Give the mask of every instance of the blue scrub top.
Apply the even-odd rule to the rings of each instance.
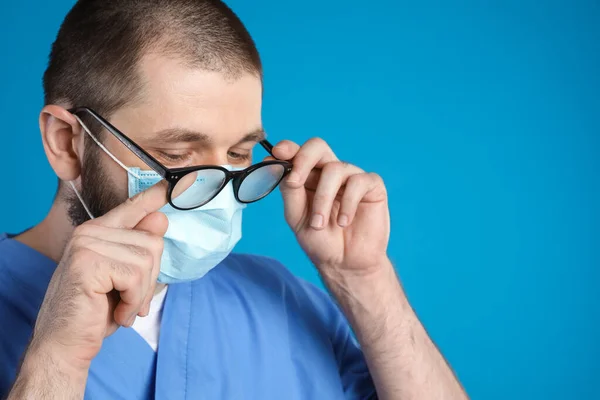
[[[234,253],[201,279],[193,282],[170,285],[164,304],[158,349],[155,353],[142,337],[131,328],[120,328],[104,341],[101,350],[91,365],[85,393],[85,399],[312,399],[375,399],[375,389],[362,353],[345,318],[330,297],[317,287],[292,275],[284,266],[270,258]],[[4,234],[0,234],[0,399],[7,394],[32,331],[41,304],[56,263],[36,251]]]

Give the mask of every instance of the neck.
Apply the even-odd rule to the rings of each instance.
[[[67,206],[58,196],[46,217],[40,223],[29,230],[15,237],[16,240],[43,254],[58,263],[62,257],[65,247],[73,232],[74,227],[71,223],[67,213]]]

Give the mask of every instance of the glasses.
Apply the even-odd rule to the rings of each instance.
[[[180,168],[167,168],[142,148],[98,114],[88,107],[78,107],[67,110],[73,114],[85,114],[90,116],[98,122],[155,172],[168,182],[167,198],[170,205],[179,210],[190,210],[201,207],[213,199],[233,180],[233,189],[236,200],[246,204],[255,202],[265,197],[272,192],[292,169],[292,164],[286,161],[276,160],[271,160],[260,162],[242,170],[235,170],[231,171],[221,166],[213,165],[196,166]],[[262,140],[259,144],[272,156],[273,146],[266,140]]]

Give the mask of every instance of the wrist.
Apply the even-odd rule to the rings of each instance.
[[[381,263],[379,268],[372,270],[368,274],[362,273],[331,271],[327,273],[328,277],[323,277],[327,287],[336,300],[364,349],[377,349],[382,337],[391,333],[409,338],[416,325],[416,317],[406,296],[391,262]]]
[[[410,308],[394,267],[388,258],[372,268],[359,270],[339,268],[325,268],[320,271],[325,284],[335,297],[346,312],[367,311],[371,313],[382,312],[390,303],[396,306],[403,305],[402,309]]]
[[[26,353],[13,386],[8,396],[8,400],[25,399],[82,399],[84,395],[88,372],[88,368],[67,362],[57,351],[45,346],[41,346],[32,341]]]
[[[326,265],[318,268],[327,285],[341,285],[367,289],[371,287],[378,286],[382,283],[399,283],[393,264],[386,256],[367,267],[355,268],[357,267],[335,266]]]
[[[69,352],[61,346],[56,344],[44,342],[39,342],[34,338],[30,344],[23,360],[22,370],[27,371],[34,371],[38,369],[51,367],[73,379],[75,381],[86,380],[88,372],[91,362],[86,360],[77,359],[69,356]]]

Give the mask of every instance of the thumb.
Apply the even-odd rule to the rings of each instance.
[[[296,234],[301,228],[301,225],[306,218],[307,212],[307,196],[306,189],[304,185],[291,184],[287,182],[287,177],[281,182],[280,189],[283,198],[285,219],[292,229]]]
[[[136,230],[145,231],[160,237],[164,237],[168,227],[168,220],[165,214],[158,212],[153,212],[142,219],[135,227]],[[150,303],[154,295],[156,286],[155,286],[160,270],[162,251],[161,254],[157,254],[154,259],[153,271],[151,277],[150,288],[143,303],[143,307],[137,315],[140,316],[144,316],[148,315],[150,308]]]
[[[167,231],[168,225],[168,220],[165,214],[158,212],[152,212],[145,217],[136,225],[134,229],[147,232],[153,234],[157,236],[163,237]]]
[[[289,175],[284,178],[279,186],[284,202],[284,214],[287,222],[295,233],[298,231],[301,223],[305,214],[307,197],[305,188],[302,184],[299,188],[297,184],[289,184],[288,181]],[[267,161],[276,160],[276,158],[272,156],[266,156],[262,161]]]

